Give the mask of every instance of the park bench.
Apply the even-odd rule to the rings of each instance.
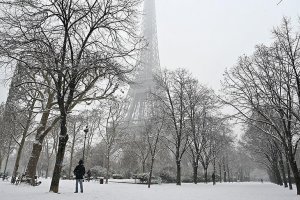
[[[37,181],[37,176],[34,177],[34,181],[31,180],[31,178],[24,174],[21,175],[16,178],[15,184],[18,185],[22,183],[26,183],[31,185],[34,186],[39,186],[41,183],[41,181]]]

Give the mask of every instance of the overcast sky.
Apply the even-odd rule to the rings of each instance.
[[[300,0],[284,0],[281,4],[277,5],[280,0],[156,0],[159,45],[161,66],[168,68],[187,68],[204,84],[217,90],[220,89],[220,81],[226,68],[230,68],[236,63],[239,56],[252,53],[256,44],[269,44],[272,39],[271,31],[273,27],[280,24],[283,16],[290,17],[296,24],[300,11]],[[298,23],[296,28],[300,27]]]
[[[276,5],[280,0],[156,0],[158,35],[161,66],[168,68],[176,68],[180,67],[189,69],[202,83],[217,90],[220,89],[220,83],[224,70],[233,66],[240,55],[252,53],[256,44],[267,44],[271,42],[272,36],[270,33],[273,27],[279,25],[283,16],[290,17],[295,23],[298,29],[300,25],[296,24],[300,11],[300,0],[284,0],[280,5]],[[5,101],[7,94],[7,89],[2,86],[0,89],[0,102]],[[3,76],[3,72],[1,72],[0,77]]]

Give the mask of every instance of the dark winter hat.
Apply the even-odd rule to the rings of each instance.
[[[83,160],[80,160],[79,163],[81,165],[84,163]]]

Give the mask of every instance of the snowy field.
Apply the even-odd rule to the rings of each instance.
[[[299,200],[300,197],[297,197],[295,190],[291,191],[288,190],[270,183],[232,183],[217,184],[215,187],[210,184],[200,184],[196,185],[192,184],[183,184],[182,186],[178,186],[171,184],[153,185],[149,190],[146,185],[122,183],[112,183],[101,185],[96,182],[84,182],[84,193],[74,194],[74,181],[64,180],[60,181],[60,194],[49,193],[50,180],[43,180],[43,183],[37,187],[32,187],[25,184],[22,184],[18,186],[12,185],[8,182],[0,181],[0,200],[98,200],[96,199],[103,200]]]

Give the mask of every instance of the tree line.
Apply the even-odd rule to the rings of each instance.
[[[19,0],[17,1],[1,1],[1,12],[0,21],[1,25],[0,36],[1,43],[0,47],[1,65],[5,67],[16,67],[16,76],[20,76],[21,80],[14,85],[12,90],[19,90],[19,86],[23,87],[22,91],[27,95],[31,94],[37,105],[28,108],[29,112],[40,112],[39,121],[36,126],[35,139],[26,172],[33,180],[45,137],[58,122],[59,124],[59,133],[54,170],[50,190],[58,193],[59,181],[66,147],[69,137],[67,129],[67,118],[77,104],[88,101],[106,99],[118,90],[120,84],[127,82],[126,74],[132,70],[135,55],[142,44],[142,38],[137,35],[137,22],[139,0],[117,1],[111,0],[97,1],[54,1],[50,0],[44,1]],[[14,139],[12,134],[7,134],[8,131],[15,132],[15,125],[2,128],[3,141],[3,147]],[[4,117],[4,121],[11,121],[14,117]]]
[[[9,156],[16,153],[16,158],[12,175],[12,183],[17,176],[24,147],[29,151],[25,172],[33,181],[37,172],[44,168],[46,178],[52,170],[50,191],[58,192],[60,178],[64,172],[66,150],[69,154],[68,174],[70,178],[74,159],[82,147],[86,155],[86,163],[91,162],[88,156],[97,147],[92,146],[96,136],[101,140],[100,145],[105,159],[97,158],[98,162],[107,168],[107,177],[110,171],[111,157],[124,156],[139,158],[123,165],[137,166],[142,163],[141,173],[147,170],[150,162],[151,175],[157,154],[162,154],[162,149],[168,150],[164,157],[174,157],[177,172],[176,183],[181,185],[182,159],[192,159],[194,171],[194,182],[197,183],[198,166],[200,162],[205,170],[205,180],[208,181],[208,168],[210,164],[219,162],[221,176],[221,165],[229,178],[229,167],[227,158],[217,160],[221,148],[233,142],[229,135],[230,131],[226,121],[218,116],[216,98],[212,91],[202,86],[185,70],[165,71],[155,77],[159,94],[152,91],[149,97],[149,116],[138,128],[126,129],[124,104],[118,100],[122,88],[131,81],[132,72],[139,50],[143,48],[146,42],[137,33],[139,0],[115,1],[111,0],[99,1],[37,1],[23,0],[19,1],[1,1],[0,32],[0,45],[1,67],[14,69],[14,71],[7,101],[2,109],[1,138],[1,161],[6,159],[4,170],[6,172]],[[76,108],[97,101],[98,108],[78,114]],[[55,160],[51,165],[51,159],[55,154]],[[26,141],[32,144],[27,149]],[[136,132],[136,134],[126,134],[129,132]],[[135,135],[140,135],[138,139]]]
[[[289,18],[284,18],[281,25],[273,29],[272,34],[272,43],[268,45],[261,44],[256,46],[255,51],[251,56],[241,56],[236,65],[225,73],[224,88],[226,96],[224,101],[234,107],[237,112],[236,118],[242,121],[246,126],[246,132],[243,137],[243,144],[246,150],[252,155],[253,159],[260,163],[268,172],[271,180],[276,183],[281,185],[284,183],[285,187],[292,188],[291,175],[296,183],[297,194],[300,195],[300,186],[299,167],[296,158],[299,153],[298,149],[299,139],[299,110],[300,94],[299,59],[299,31],[294,29]]]

